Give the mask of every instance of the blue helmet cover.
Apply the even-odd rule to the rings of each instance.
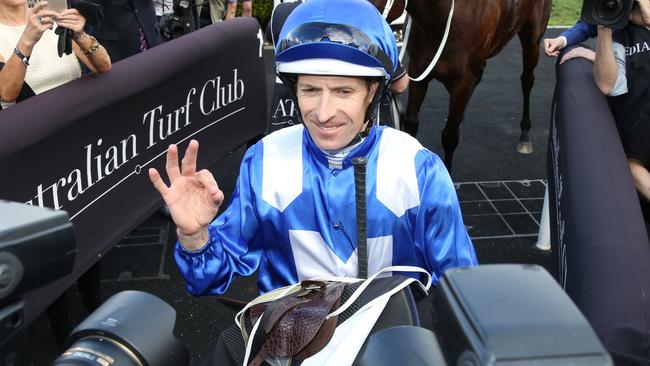
[[[373,55],[367,48],[353,42],[348,44],[326,39],[286,47],[287,43],[292,36],[291,32],[307,23],[321,24],[326,33],[330,28],[339,30],[343,27],[327,27],[327,24],[348,26],[352,31],[345,34],[349,39],[358,38],[369,41],[381,50],[387,57],[391,64],[392,70],[386,70],[386,82],[390,80],[392,74],[397,71],[398,63],[398,55],[396,43],[391,28],[375,7],[368,0],[308,0],[297,7],[289,16],[285,22],[280,34],[279,40],[276,44],[276,62],[280,63],[319,58],[335,59],[363,66],[375,67],[386,69],[386,62]],[[355,31],[361,31],[361,36]]]

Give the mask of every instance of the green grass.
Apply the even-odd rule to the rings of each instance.
[[[572,25],[579,19],[582,5],[582,0],[553,0],[552,5],[551,16],[549,22],[549,26],[562,26],[566,25],[568,26]]]
[[[579,19],[582,3],[583,0],[552,0],[552,6],[551,17],[549,21],[549,25],[554,26],[571,26]],[[273,1],[271,0],[254,0],[253,11],[253,16],[257,18],[261,25],[264,31],[265,29],[270,17],[272,11]],[[241,2],[238,7],[238,14],[241,14]],[[523,0],[527,2],[531,0]]]
[[[270,19],[271,14],[273,10],[273,0],[254,0],[253,5],[252,16],[256,18],[260,24],[263,32],[266,32],[266,27]],[[242,3],[238,1],[238,4],[236,12],[236,16],[241,16],[242,12]]]

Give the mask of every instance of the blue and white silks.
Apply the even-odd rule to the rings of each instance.
[[[210,239],[208,244],[196,252],[187,251],[177,243],[175,253],[176,262],[188,285],[188,292],[197,295],[221,294],[226,291],[235,275],[247,276],[258,270],[258,290],[264,292],[319,276],[357,277],[355,198],[352,157],[363,156],[368,157],[366,190],[367,201],[368,276],[390,265],[420,266],[431,273],[434,285],[448,268],[477,265],[475,251],[464,226],[455,190],[445,166],[437,156],[420,145],[418,141],[403,132],[381,126],[372,128],[367,138],[344,159],[342,169],[330,168],[325,154],[316,147],[303,125],[295,125],[272,133],[247,150],[241,164],[239,178],[229,206],[209,227]]]

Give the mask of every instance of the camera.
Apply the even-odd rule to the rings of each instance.
[[[189,365],[189,351],[173,334],[173,330],[176,318],[176,312],[169,304],[150,294],[138,291],[122,291],[112,296],[73,330],[67,341],[68,349],[54,361],[53,366],[104,365],[147,366],[165,365],[174,366]]]
[[[44,286],[71,273],[74,266],[76,251],[73,229],[66,212],[0,200],[0,365],[20,366],[26,364],[26,327],[23,309],[24,305],[23,295],[33,289]],[[75,328],[68,338],[66,344],[67,350],[52,364],[59,366],[107,365],[144,366],[164,365],[177,366],[189,364],[189,351],[172,333],[176,320],[176,312],[171,306],[155,296],[140,291],[123,291],[112,296]]]
[[[195,0],[173,0],[173,13],[169,14],[163,14],[159,20],[159,26],[163,40],[167,41],[178,38],[184,35],[199,29],[199,17],[198,10],[200,6],[196,2]]]
[[[168,41],[178,38],[192,30],[188,22],[184,21],[183,18],[175,13],[170,14],[163,14],[159,21],[159,26],[161,34],[163,40]]]
[[[595,25],[600,25],[615,29],[620,29],[626,26],[627,24],[630,13],[634,4],[634,0],[584,0],[581,13],[581,17],[584,22]]]
[[[74,237],[71,224],[66,213],[17,203],[0,200],[0,353],[2,357],[0,365],[21,365],[25,363],[26,345],[26,325],[22,295],[35,288],[43,286],[72,272],[76,251]]]

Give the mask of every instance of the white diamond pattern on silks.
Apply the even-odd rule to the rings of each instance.
[[[346,277],[357,277],[358,265],[357,250],[345,261],[338,257],[324,240],[320,233],[314,231],[296,230],[289,230],[289,236],[298,278],[300,281],[317,277],[327,276]],[[393,254],[393,239],[391,235],[375,238],[368,238],[368,275],[371,275],[392,264]],[[379,276],[390,276],[389,272]]]
[[[404,215],[405,211],[419,205],[420,201],[418,184],[414,161],[416,155],[420,150],[424,149],[421,145],[412,143],[412,138],[408,135],[404,134],[392,129],[385,129],[380,144],[379,157],[377,165],[377,199],[381,202],[398,217]]]
[[[296,129],[303,130],[303,125],[297,125],[279,130],[271,135],[275,143],[264,144],[263,167],[262,197],[265,202],[282,212],[301,194],[303,186],[302,133],[296,131]]]

